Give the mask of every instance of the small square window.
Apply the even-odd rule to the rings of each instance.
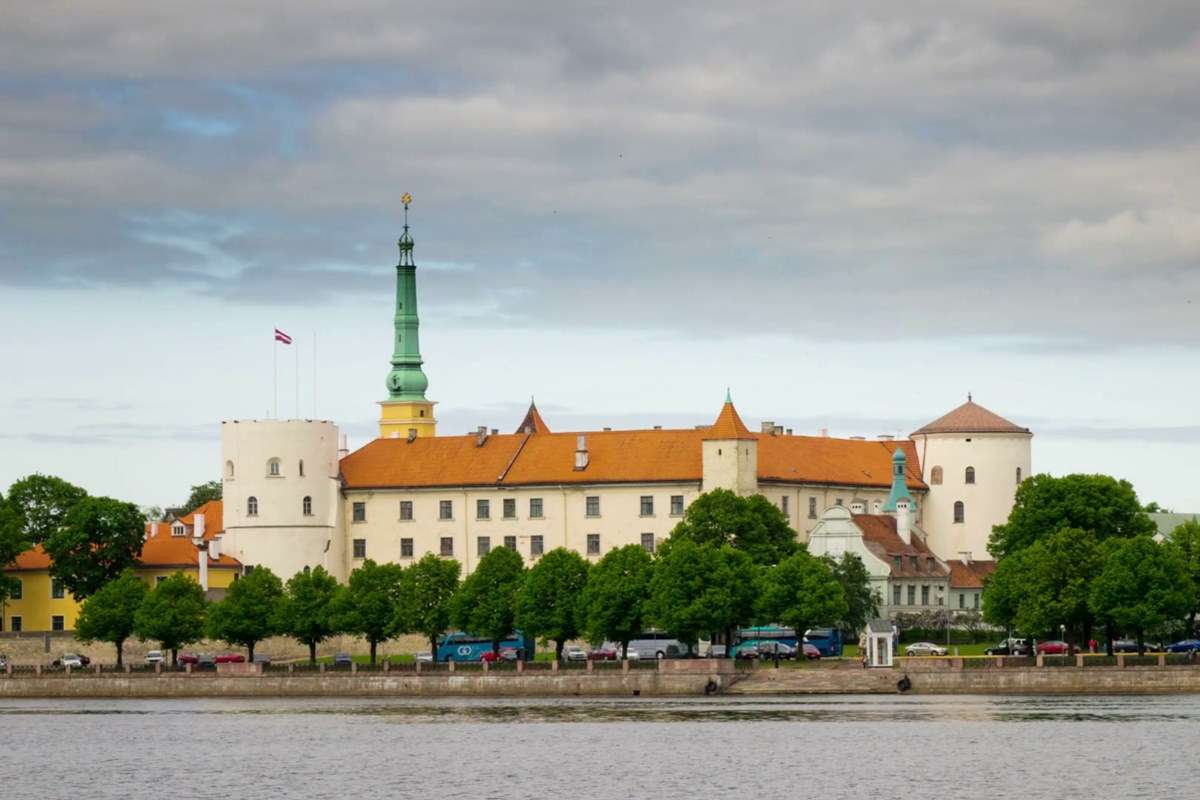
[[[440,537],[440,555],[445,557],[454,555],[453,538],[451,537]]]
[[[672,495],[670,499],[670,514],[673,516],[682,516],[684,512],[684,495]]]
[[[600,517],[600,496],[587,496],[585,502],[585,514],[589,517]]]
[[[10,632],[22,632],[23,628],[23,621],[21,616],[12,616],[10,619]]]
[[[357,501],[352,504],[352,522],[365,522],[366,520],[365,502]]]
[[[490,502],[486,499],[478,499],[476,503],[476,516],[478,520],[486,520],[490,519]]]
[[[449,500],[441,500],[439,503],[439,520],[453,520],[453,501]]]
[[[362,559],[366,558],[366,539],[353,539],[353,558],[358,559]]]
[[[19,600],[23,598],[23,581],[19,578],[15,578],[10,589],[9,599],[14,600]]]
[[[412,501],[400,501],[400,521],[413,521],[413,505]]]
[[[51,584],[51,595],[52,599],[63,599],[65,596],[65,590],[61,580],[53,577]]]
[[[488,554],[491,548],[490,543],[490,536],[482,536],[477,538],[477,556],[482,557]]]
[[[413,538],[401,538],[401,558],[412,558],[414,553]]]
[[[539,556],[543,554],[544,545],[543,536],[541,535],[533,535],[530,539],[530,552],[531,556]]]
[[[654,515],[654,500],[653,496],[640,496],[640,516],[645,517],[649,517]]]
[[[652,533],[641,533],[641,547],[649,553],[655,553],[655,535]]]
[[[838,497],[835,501],[835,505],[840,507],[843,506],[843,498]]]
[[[505,536],[503,542],[504,540],[504,546],[505,548],[513,551],[517,551],[517,536]]]
[[[503,509],[503,518],[508,519],[516,519],[516,503],[515,498],[505,498],[502,503]]]
[[[542,498],[530,498],[529,505],[529,517],[532,519],[539,519],[543,518],[543,502]]]
[[[600,534],[587,534],[586,545],[588,555],[600,555]]]
[[[55,615],[51,617],[52,631],[59,632],[64,631],[65,627],[65,621],[63,615]]]

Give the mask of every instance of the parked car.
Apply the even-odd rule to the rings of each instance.
[[[245,663],[246,659],[245,656],[239,653],[225,653],[215,656],[214,661],[216,664],[227,663]]]
[[[198,664],[200,657],[199,655],[193,652],[178,653],[177,660],[178,665],[182,666]]]
[[[344,667],[349,668],[353,662],[352,656],[348,653],[344,652],[339,652],[334,655],[332,664],[335,668],[340,667]]]
[[[613,661],[620,660],[620,648],[619,644],[611,642],[605,642],[599,646],[592,649],[588,654],[588,658],[595,661]]]
[[[565,661],[586,661],[588,658],[588,653],[583,647],[576,645],[568,645],[563,648],[562,659]]]
[[[744,660],[753,660],[759,657],[758,645],[753,643],[744,643],[737,647],[734,654],[735,659]]]
[[[1200,639],[1184,639],[1168,645],[1165,649],[1166,652],[1177,653],[1187,653],[1200,651]]]
[[[85,666],[85,662],[79,655],[71,653],[64,653],[60,658],[51,663],[53,667],[60,667],[81,668]]]
[[[815,645],[809,642],[803,642],[802,645],[804,657],[809,660],[819,660],[822,656],[821,650]]]
[[[634,658],[650,660],[657,659],[686,657],[689,653],[688,646],[669,634],[664,632],[651,631],[639,633],[628,644],[629,658]]]
[[[216,670],[216,661],[213,655],[209,654],[201,654],[198,657],[195,667],[198,670]]]
[[[165,662],[165,656],[163,650],[149,650],[145,657],[145,664],[150,665],[161,664]]]
[[[1025,639],[1019,639],[1011,638],[1003,641],[991,648],[985,650],[985,655],[1002,656],[1029,656],[1029,642]]]
[[[758,657],[762,660],[772,660],[777,657],[782,660],[785,659],[794,659],[796,656],[796,648],[784,642],[767,640],[758,643],[755,648]],[[810,645],[815,650],[815,645]]]
[[[414,658],[416,662],[425,663],[433,663],[433,654],[430,652],[419,652],[415,654]]]
[[[1036,647],[1037,653],[1041,655],[1070,655],[1070,647],[1066,642],[1057,640],[1039,642]]]
[[[918,642],[907,646],[904,652],[906,656],[944,656],[948,653],[946,648],[929,642]]]
[[[514,662],[520,660],[520,651],[515,648],[509,647],[501,647],[498,654],[493,650],[484,651],[481,655],[479,661],[493,663],[491,662],[503,661]]]
[[[261,664],[265,667],[270,666],[271,662],[271,656],[264,654],[258,653],[254,655],[253,663]]]
[[[1113,641],[1113,653],[1138,653],[1138,645],[1136,640],[1128,639],[1119,639]]]

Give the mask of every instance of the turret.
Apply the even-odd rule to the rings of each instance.
[[[706,492],[720,488],[730,490],[742,496],[748,496],[758,493],[757,470],[757,439],[743,423],[734,406],[728,390],[726,400],[716,420],[704,435],[702,443],[702,491]]]

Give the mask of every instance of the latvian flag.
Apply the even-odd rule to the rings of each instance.
[[[286,345],[290,345],[293,341],[291,336],[275,327],[274,332],[274,337],[275,341],[280,342]]]

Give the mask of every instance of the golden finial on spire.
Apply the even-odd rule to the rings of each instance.
[[[406,191],[401,198],[402,203],[406,209],[411,204],[412,200],[412,195]]]

